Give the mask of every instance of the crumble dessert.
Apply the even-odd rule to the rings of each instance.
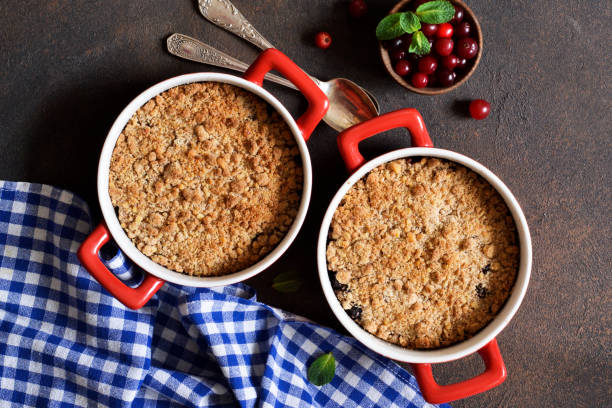
[[[508,297],[516,277],[519,258],[518,240],[514,221],[503,199],[491,185],[476,173],[456,163],[432,158],[423,158],[416,163],[406,159],[395,160],[375,168],[351,187],[343,198],[333,217],[326,254],[331,281],[336,295],[349,316],[370,333],[384,340],[412,349],[428,349],[448,346],[471,337],[493,319]]]
[[[111,158],[109,182],[109,194],[121,225],[136,247],[155,262],[175,271],[197,276],[218,276],[238,271],[252,265],[269,253],[286,234],[298,211],[303,183],[302,164],[297,145],[289,128],[280,115],[260,97],[230,84],[206,82],[178,86],[156,96],[136,111],[118,138]]]

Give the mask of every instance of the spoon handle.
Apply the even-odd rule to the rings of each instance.
[[[261,35],[240,12],[229,0],[198,0],[199,10],[203,16],[214,24],[221,27],[246,40],[263,50],[275,47]]]
[[[176,33],[167,38],[167,48],[170,53],[176,56],[193,61],[233,70],[241,72],[245,72],[249,67],[249,65],[220,51],[209,45],[190,37]],[[297,90],[297,88],[289,81],[281,77],[268,73],[264,78],[281,85]]]

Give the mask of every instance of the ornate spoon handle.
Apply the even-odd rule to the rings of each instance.
[[[190,37],[176,33],[167,38],[167,48],[170,53],[176,56],[193,61],[244,72],[249,68],[249,65],[220,51],[209,45]],[[271,74],[267,74],[264,79],[289,87],[293,89],[298,89],[291,82],[281,77]]]
[[[250,42],[262,50],[275,47],[261,35],[240,12],[229,0],[198,0],[199,10],[204,17],[216,25],[221,27]]]

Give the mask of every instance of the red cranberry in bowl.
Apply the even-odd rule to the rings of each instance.
[[[386,40],[382,42],[384,48],[388,50],[401,47],[403,45],[403,41],[400,36],[396,38],[390,40]]]
[[[465,37],[460,39],[457,44],[456,51],[457,55],[462,58],[471,59],[477,55],[478,51],[478,43],[474,39],[469,37]]]
[[[419,63],[418,64],[418,71],[427,75],[429,75],[433,74],[436,70],[438,66],[438,62],[436,58],[430,55],[427,55],[420,59]]]
[[[413,73],[411,80],[412,85],[416,88],[425,88],[427,85],[429,81],[428,75],[418,72],[414,74]]]
[[[405,60],[401,60],[396,63],[394,68],[396,73],[401,76],[405,76],[409,74],[412,70],[411,63]]]
[[[398,61],[404,59],[406,55],[406,51],[400,47],[399,47],[392,49],[389,53],[389,55],[392,61]]]
[[[445,56],[440,59],[441,65],[451,70],[455,69],[459,63],[459,58],[453,54],[450,55],[446,56]]]
[[[454,6],[455,10],[455,14],[454,16],[450,21],[450,23],[454,25],[461,22],[463,20],[464,14],[464,10],[460,7],[456,5]]]
[[[454,84],[455,77],[454,73],[450,70],[446,68],[440,68],[436,73],[436,79],[438,84],[443,87],[448,87]]]
[[[458,58],[458,63],[456,67],[458,69],[463,69],[467,67],[467,59],[463,58]]]
[[[465,21],[460,23],[455,27],[455,35],[460,38],[464,37],[468,37],[471,33],[471,26],[469,22]]]
[[[454,30],[452,25],[449,23],[443,23],[439,25],[436,35],[437,38],[451,38],[453,35]]]
[[[435,41],[434,45],[434,49],[437,54],[441,56],[447,56],[451,54],[452,52],[454,47],[454,43],[452,39],[448,38],[440,38]]]
[[[432,37],[437,33],[439,26],[435,24],[430,24],[422,23],[421,26],[421,30],[425,36],[430,37]]]

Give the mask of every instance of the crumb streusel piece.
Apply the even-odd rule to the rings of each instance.
[[[220,83],[194,83],[173,88],[151,99],[134,114],[119,137],[111,158],[109,188],[111,200],[117,211],[120,223],[137,248],[154,261],[170,269],[192,275],[212,276],[232,273],[252,265],[269,253],[285,235],[297,214],[303,183],[302,165],[297,144],[285,121],[259,97],[238,87]]]
[[[367,331],[385,340],[408,348],[427,349],[447,346],[471,337],[494,317],[509,296],[517,274],[519,255],[518,241],[514,221],[504,201],[494,188],[476,173],[455,163],[432,158],[424,158],[415,163],[402,159],[387,163],[374,169],[351,187],[336,210],[331,224],[327,255],[330,276],[337,296],[346,312]]]

